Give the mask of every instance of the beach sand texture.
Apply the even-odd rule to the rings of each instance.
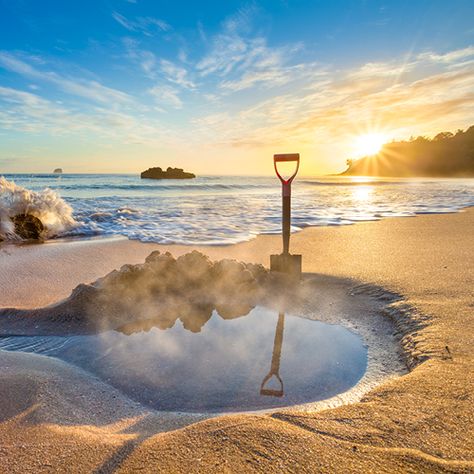
[[[389,381],[366,394],[360,402],[318,412],[301,412],[296,410],[271,415],[231,415],[202,421],[188,420],[175,426],[175,420],[148,414],[98,380],[91,380],[65,364],[36,355],[4,352],[0,355],[0,470],[5,472],[474,472],[474,209],[456,214],[395,218],[352,226],[308,228],[292,237],[292,252],[303,254],[303,271],[352,279],[361,290],[369,292],[374,284],[404,297],[393,309],[400,331],[405,332],[404,348],[414,369],[408,375]],[[49,304],[67,296],[78,283],[90,282],[125,263],[140,263],[153,249],[170,250],[176,256],[189,251],[189,246],[167,247],[124,240],[50,243],[39,246],[0,246],[0,307],[34,307]],[[268,256],[281,250],[280,237],[260,236],[253,241],[226,247],[197,247],[213,259],[234,258],[268,265]],[[200,422],[180,428],[191,421]]]

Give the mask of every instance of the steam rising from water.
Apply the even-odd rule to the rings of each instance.
[[[161,329],[170,329],[179,318],[185,329],[198,333],[216,310],[223,319],[232,319],[245,315],[264,298],[271,298],[273,303],[285,294],[284,289],[291,289],[292,283],[287,277],[270,273],[261,265],[225,260],[212,263],[207,256],[195,251],[174,259],[169,253],[163,254],[156,251],[151,253],[143,264],[125,265],[118,271],[114,271],[90,285],[82,284],[75,288],[69,298],[53,306],[32,310],[0,309],[0,334],[53,334],[92,333],[116,329],[128,334],[157,327]],[[33,317],[35,324],[30,324]]]
[[[8,181],[4,177],[0,177],[0,240],[22,240],[16,233],[12,218],[18,215],[31,215],[39,219],[45,228],[41,237],[47,239],[71,230],[78,225],[72,216],[73,211],[71,207],[54,191],[48,188],[38,192],[31,191],[15,184],[13,181]]]
[[[79,285],[67,299],[55,305],[35,310],[0,309],[0,345],[2,349],[35,352],[61,358],[97,374],[135,399],[159,409],[172,410],[225,410],[283,406],[314,400],[344,391],[358,381],[366,366],[366,352],[357,336],[342,330],[356,342],[356,352],[362,355],[358,369],[354,370],[355,353],[349,355],[341,373],[340,355],[348,354],[347,340],[325,339],[329,332],[343,329],[319,327],[315,322],[289,317],[281,324],[287,314],[300,314],[311,319],[322,318],[331,323],[345,321],[348,326],[363,334],[368,346],[368,373],[355,393],[358,397],[384,378],[401,371],[393,325],[382,318],[374,322],[374,311],[381,307],[366,297],[348,296],[347,287],[338,284],[320,286],[306,281],[296,283],[283,275],[272,274],[261,266],[228,260],[212,262],[204,255],[195,251],[175,259],[169,254],[151,253],[143,264],[124,266],[89,285]],[[265,385],[269,375],[274,383],[277,372],[284,381],[284,397],[280,398],[279,386]],[[326,360],[327,376],[302,371],[319,370],[321,357]],[[275,400],[262,402],[262,396],[268,397],[271,390]],[[240,332],[235,329],[247,327],[252,320],[251,329]],[[342,375],[343,387],[338,383],[337,374]],[[347,398],[340,398],[326,403],[339,403]],[[307,341],[306,349],[301,348],[303,340]],[[250,312],[250,318],[240,318]]]
[[[359,336],[340,326],[327,324],[288,314],[284,318],[284,326],[276,323],[280,320],[275,311],[256,306],[247,316],[229,321],[215,312],[199,333],[195,334],[179,323],[166,330],[154,328],[129,335],[114,331],[107,331],[98,335],[75,336],[0,337],[0,349],[38,353],[59,358],[87,370],[137,401],[157,410],[187,412],[214,412],[252,410],[287,406],[325,399],[346,391],[359,381],[367,368],[367,350]],[[274,378],[277,373],[281,381],[281,389]]]

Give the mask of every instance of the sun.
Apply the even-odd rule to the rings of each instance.
[[[355,150],[356,155],[361,157],[366,156],[376,155],[380,151],[382,147],[387,141],[387,136],[382,133],[368,133],[356,137]]]

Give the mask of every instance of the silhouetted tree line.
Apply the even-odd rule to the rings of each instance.
[[[349,175],[389,176],[402,177],[418,176],[437,177],[459,177],[474,176],[474,125],[465,131],[459,130],[454,134],[450,132],[441,132],[431,139],[422,136],[412,137],[407,141],[395,141],[385,144],[377,155],[364,157],[356,160],[347,160],[348,169],[341,174]]]

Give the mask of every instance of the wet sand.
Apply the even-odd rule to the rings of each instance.
[[[2,353],[0,357],[0,465],[5,472],[102,472],[142,470],[146,472],[235,472],[254,471],[277,472],[474,472],[474,416],[473,411],[474,373],[474,209],[459,214],[423,216],[358,224],[354,226],[306,229],[292,237],[292,252],[303,254],[303,271],[352,279],[358,289],[369,293],[379,286],[405,297],[387,309],[397,321],[404,349],[409,354],[413,369],[409,374],[387,382],[366,394],[360,402],[318,412],[287,411],[270,415],[233,415],[210,419],[171,431],[173,421],[159,419],[105,388],[97,381],[86,379],[63,364],[33,355]],[[155,248],[170,250],[176,257],[190,249],[183,246],[159,246],[123,240],[54,243],[20,248],[4,245],[0,249],[0,306],[33,307],[52,303],[67,296],[78,283],[92,281],[124,263],[139,263]],[[213,259],[228,257],[268,264],[268,254],[280,251],[280,238],[262,235],[251,242],[225,247],[200,248]]]

